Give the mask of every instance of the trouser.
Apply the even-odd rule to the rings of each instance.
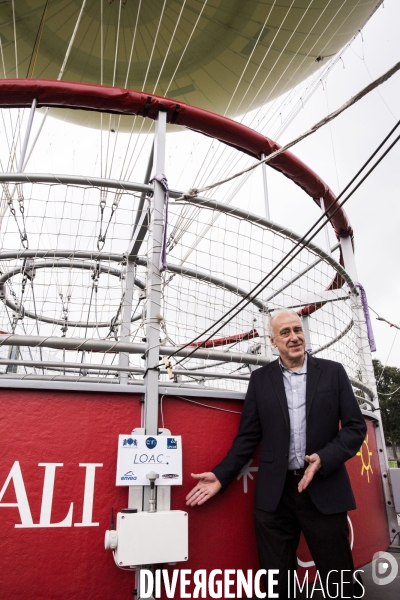
[[[300,494],[297,489],[300,477],[288,472],[282,496],[276,511],[270,512],[255,509],[255,528],[259,559],[261,569],[277,569],[280,573],[274,577],[279,581],[273,591],[279,593],[279,598],[294,598],[294,573],[297,567],[297,559],[296,554],[301,532],[303,533],[325,590],[327,598],[352,598],[354,593],[353,584],[353,574],[354,568],[348,535],[349,531],[347,517],[347,513],[323,514],[315,506],[309,496],[307,488]],[[328,589],[325,588],[329,572]]]

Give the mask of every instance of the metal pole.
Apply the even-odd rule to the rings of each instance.
[[[273,349],[270,339],[269,334],[269,328],[270,314],[265,310],[261,310],[262,333],[264,340],[263,346],[264,352],[264,356],[270,361],[274,360]]]
[[[333,304],[334,303],[329,303],[328,308],[328,310],[332,317],[333,325],[335,335],[336,337],[338,333],[338,329],[336,321],[335,310]],[[326,252],[331,255],[331,247],[330,245],[328,224],[326,224],[324,228],[325,236],[326,248]],[[325,213],[325,210],[324,201],[322,197],[320,199],[320,204],[322,213]]]
[[[158,384],[159,373],[158,368],[160,352],[161,293],[162,280],[159,267],[162,248],[164,228],[164,213],[165,191],[158,181],[154,180],[154,192],[150,200],[149,241],[147,263],[146,305],[145,310],[146,327],[145,374],[144,380],[145,386],[144,419],[144,433],[157,436],[158,432],[158,403],[159,399]],[[160,108],[156,122],[154,142],[154,175],[163,174],[165,170],[166,126],[166,109]],[[159,510],[168,510],[170,506],[170,488],[165,486],[157,486],[157,505]],[[140,492],[131,488],[129,495],[129,505],[140,505]],[[150,486],[144,486],[142,499],[144,511],[149,504],[150,494]],[[136,571],[137,580],[140,574],[140,566]]]
[[[23,170],[25,157],[33,122],[33,120],[38,101],[35,97],[32,102],[31,108],[26,129],[24,140],[17,168],[18,172],[22,172]],[[9,359],[13,360],[17,360],[20,353],[19,347],[11,347],[9,351]],[[8,366],[6,372],[9,373],[17,373],[18,369],[18,366]],[[12,197],[13,197],[18,185],[17,183],[13,190]]]
[[[312,350],[311,338],[310,329],[310,316],[305,314],[302,318],[303,327],[304,331],[306,347],[306,351],[307,351],[311,352]]]
[[[123,301],[123,307],[121,313],[121,328],[120,337],[121,341],[130,341],[130,332],[132,316],[132,309],[133,293],[135,282],[136,265],[135,259],[139,251],[147,231],[148,223],[147,210],[144,210],[146,196],[146,192],[143,190],[140,200],[133,229],[132,236],[128,251],[126,273],[126,280],[125,291]],[[154,158],[154,143],[153,143],[145,175],[145,179],[144,183],[147,184],[150,179]],[[129,353],[120,353],[119,362],[120,366],[129,366]],[[127,384],[128,372],[121,374],[120,383]]]
[[[353,316],[358,346],[361,365],[361,377],[366,385],[374,392],[373,404],[375,408],[374,415],[376,419],[375,428],[376,441],[386,508],[390,537],[400,530],[399,528],[389,481],[388,459],[381,415],[379,409],[379,402],[367,330],[363,309],[360,301],[360,297],[350,292],[350,297],[352,301]],[[351,237],[342,238],[341,236],[340,241],[346,270],[351,277],[353,281],[358,281],[358,278]]]
[[[146,344],[145,385],[144,426],[146,434],[157,435],[158,429],[158,381],[159,373],[157,367],[160,361],[160,323],[162,319],[161,312],[161,286],[162,282],[159,267],[162,248],[164,225],[164,209],[165,193],[161,184],[154,180],[154,195],[150,200],[150,219],[147,284],[146,293]],[[165,170],[166,126],[166,111],[160,108],[156,123],[154,151],[154,174],[162,174]]]
[[[326,250],[329,254],[330,252],[330,244],[329,237],[328,222],[324,227],[325,238],[326,246]],[[324,201],[322,197],[320,199],[320,204],[321,210],[324,215],[325,211]]]
[[[262,167],[263,183],[264,194],[265,208],[265,213],[266,219],[270,220],[269,198],[268,190],[267,171],[267,167],[266,163],[263,163],[261,169]],[[261,152],[261,160],[265,159],[265,154]]]
[[[114,353],[125,352],[131,354],[143,354],[147,347],[144,343],[124,342],[118,342],[107,340],[97,340],[81,338],[66,338],[42,336],[21,335],[9,334],[0,334],[0,346],[16,345],[20,346],[54,348],[59,350],[94,351],[108,353]],[[229,363],[254,364],[261,366],[265,364],[269,364],[269,360],[260,355],[252,355],[247,353],[235,352],[228,352],[211,348],[178,347],[169,345],[171,346],[158,346],[161,355],[169,356],[173,354],[177,356],[186,357],[195,350],[194,358],[204,358],[215,361],[223,361]]]
[[[126,269],[126,279],[125,290],[122,302],[121,317],[120,342],[130,342],[132,308],[133,292],[135,280],[135,263],[128,257]],[[119,367],[129,367],[129,353],[125,352],[120,352],[119,357]],[[129,372],[125,371],[121,372],[120,381],[121,384],[127,384]]]
[[[153,168],[154,156],[154,143],[153,143],[150,154],[146,170],[144,181],[145,186],[150,181],[152,168]],[[140,219],[145,204],[146,194],[149,192],[142,191],[138,206],[135,222],[134,229],[136,228]]]
[[[30,113],[25,134],[25,136],[18,164],[18,168],[17,169],[19,173],[23,171],[26,152],[32,127],[33,121],[34,116],[38,101],[35,97],[32,102]]]
[[[353,281],[358,281],[358,277],[353,249],[351,237],[349,236],[347,237],[340,237],[340,243],[341,247],[346,271],[352,280]]]

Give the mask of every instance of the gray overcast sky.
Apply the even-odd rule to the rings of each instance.
[[[382,316],[400,325],[399,301],[400,297],[400,219],[399,186],[400,142],[348,202],[345,208],[355,232],[356,257],[359,279],[366,289],[369,304]],[[321,130],[295,147],[293,151],[321,176],[336,193],[340,192],[400,117],[400,71],[392,78]],[[328,113],[337,108],[349,98],[400,60],[399,24],[400,20],[400,1],[386,0],[339,62],[333,69],[325,82],[308,102],[278,142],[284,143],[293,139]],[[305,230],[302,214],[303,210],[315,219],[319,214],[311,205],[294,211],[287,211],[287,198],[282,198],[282,178],[272,173],[270,178],[271,198],[271,217],[300,232]],[[377,321],[372,313],[372,321],[377,344],[377,351],[374,356],[385,362],[390,352],[388,364],[400,367],[400,334],[395,338],[395,329]],[[299,201],[303,203],[308,201],[302,197]]]

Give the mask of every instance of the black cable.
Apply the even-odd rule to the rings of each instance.
[[[33,283],[33,279],[31,279],[31,286],[32,296],[34,308],[35,315],[36,321],[36,326],[37,334],[39,337],[39,331],[38,318],[37,313],[35,296],[34,291]],[[43,363],[42,349],[43,348],[39,347],[40,359]],[[42,370],[44,375],[44,367]]]
[[[390,147],[360,181],[352,191],[340,204],[331,215],[313,234],[309,239],[307,239],[300,249],[290,257],[290,254],[299,246],[300,242],[294,247],[278,265],[249,293],[253,295],[250,300],[249,300],[233,314],[231,318],[226,321],[203,342],[205,343],[208,341],[245,308],[256,297],[271,284],[274,280],[290,263],[303,250],[303,246],[307,245],[326,225],[334,215],[347,201],[366,179],[386,155],[399,140],[400,136],[399,135]],[[282,266],[278,272],[266,282],[260,290],[255,291],[276,268],[281,265]],[[288,259],[286,263],[282,265],[283,261]],[[222,319],[222,318],[214,324],[218,324]],[[236,305],[239,306],[240,302]],[[314,226],[318,223],[316,222]]]
[[[134,318],[136,317],[136,312],[142,300],[142,298],[139,298],[139,299],[135,308],[133,312],[132,310],[132,315],[134,316],[131,316],[131,323],[134,322]]]
[[[32,63],[34,59],[35,53],[37,57],[37,55],[40,43],[41,33],[43,29],[45,17],[50,0],[47,0],[45,5],[39,26],[36,36],[27,72],[26,78],[31,78],[34,70],[34,64],[33,66],[32,73],[30,73]]]
[[[84,337],[86,338],[88,326],[92,305],[93,295],[96,284],[97,285],[99,274],[100,276],[99,269],[99,263],[97,263],[94,269],[94,271],[92,277],[93,281],[91,291],[86,324]],[[81,363],[83,363],[85,355],[85,351],[83,350],[82,352]],[[96,290],[96,295],[97,293],[97,288]]]
[[[371,155],[330,206],[309,229],[303,236],[270,272],[244,297],[222,317],[208,328],[191,341],[185,345],[180,347],[180,350],[189,346],[212,329],[217,325],[244,302],[248,301],[242,306],[226,321],[203,342],[203,345],[208,341],[226,325],[273,281],[303,249],[325,226],[355,192],[366,179],[370,175],[399,140],[400,136],[397,137],[382,155],[367,172],[348,195],[335,209],[330,215],[328,214],[334,206],[354,182],[379,151],[400,124],[400,119]],[[194,350],[175,364],[179,364],[183,360],[188,358],[203,346],[197,346]],[[281,265],[283,265],[281,269],[260,289],[256,291]],[[309,239],[306,238],[312,231],[323,219],[325,219],[321,226],[313,233]],[[178,352],[174,352],[170,357],[174,356]],[[294,255],[293,252],[301,246]]]
[[[85,329],[85,333],[84,337],[86,338],[86,337],[88,326],[90,315],[92,303],[94,288],[95,283],[93,282],[91,290],[91,292],[88,310],[87,320]]]
[[[304,235],[286,255],[256,286],[233,307],[218,321],[216,322],[186,345],[181,347],[185,348],[201,337],[223,318],[225,317],[243,302],[250,297],[253,299],[253,293],[265,280],[268,277],[281,265],[300,244],[302,245],[306,237],[312,230],[328,213],[328,212],[355,180],[381,148],[386,141],[399,125],[400,120],[396,125],[381,143],[353,178],[330,206],[311,227]],[[340,205],[325,222],[323,226],[324,226],[329,222],[332,217],[342,205]],[[312,236],[314,237],[321,230],[319,230]],[[204,340],[205,344],[208,340]],[[352,193],[357,189],[356,187]]]

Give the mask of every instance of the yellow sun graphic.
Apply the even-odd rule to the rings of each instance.
[[[368,444],[368,433],[358,453],[357,456],[360,456],[362,465],[361,474],[362,476],[365,470],[366,471],[368,480],[368,484],[370,482],[369,473],[370,472],[373,474],[370,457],[372,456],[372,452],[370,452]],[[365,451],[363,451],[365,445]]]

